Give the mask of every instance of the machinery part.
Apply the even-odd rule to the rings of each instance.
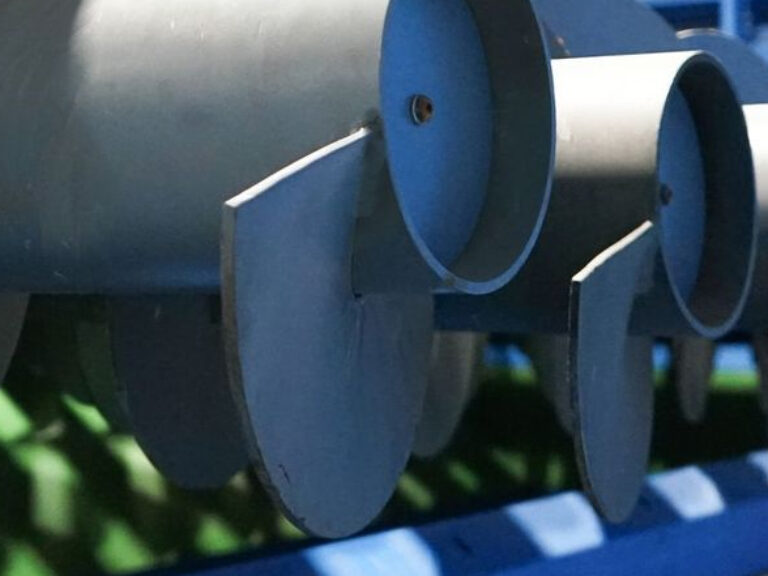
[[[115,378],[107,323],[102,299],[83,297],[59,297],[35,296],[31,301],[26,323],[29,330],[31,343],[39,360],[39,366],[45,377],[63,391],[83,402],[95,405],[114,432],[130,432],[123,390],[118,389]]]
[[[655,11],[635,0],[585,0],[578,2],[567,0],[534,0],[534,5],[549,34],[552,56],[558,58],[629,54],[680,49],[673,28]],[[562,334],[535,334],[527,338],[528,348],[542,388],[554,405],[561,427],[570,432],[572,428],[571,394],[566,381],[568,339]],[[530,317],[542,312],[538,310],[529,314],[524,312],[523,321],[507,318],[499,322],[507,327],[496,326],[497,331],[512,331],[525,332],[527,327],[535,321]],[[602,21],[609,25],[595,26],[594,14],[600,14]],[[517,324],[524,324],[517,331],[512,327]],[[549,325],[558,323],[549,320]]]
[[[768,330],[768,318],[765,303],[768,299],[768,140],[766,136],[768,128],[768,88],[765,93],[764,103],[744,105],[744,112],[749,132],[755,170],[756,188],[758,205],[759,227],[758,251],[754,284],[743,315],[739,323],[738,329],[742,332],[758,332]],[[763,65],[760,73],[768,75],[768,65]]]
[[[77,373],[89,392],[89,396],[115,430],[133,433],[139,445],[156,467],[173,483],[187,489],[209,489],[222,486],[249,464],[236,408],[227,383],[218,299],[202,296],[187,296],[71,299],[62,303],[51,299],[50,305],[58,308],[59,323],[68,328],[59,330],[55,347],[73,351],[68,372]]]
[[[2,330],[0,330],[0,381],[4,380],[9,368],[15,352],[21,332],[23,328],[28,304],[28,296],[24,294],[2,294],[0,297],[0,318],[2,318]]]
[[[377,204],[363,201],[357,232],[353,277],[358,293],[380,293],[386,291],[423,291],[424,284],[442,291],[478,294],[491,292],[506,284],[521,268],[536,241],[548,204],[554,142],[554,107],[546,46],[536,16],[526,2],[512,4],[457,0],[444,3],[392,1],[381,42],[381,116],[389,172],[402,216],[395,215],[396,205],[384,195]],[[427,126],[415,125],[403,102],[427,93],[434,106],[434,115]],[[469,125],[492,123],[489,143],[484,138],[461,138],[454,128],[459,117]],[[468,210],[440,190],[446,187],[475,203],[478,196],[486,199],[476,218],[467,219]],[[473,141],[477,150],[486,150],[475,169],[467,164],[465,141]],[[490,84],[489,98],[478,98],[457,85]],[[401,218],[419,255],[415,258],[395,223]],[[471,60],[486,60],[486,66],[459,67],[476,49],[480,51]],[[487,175],[487,183],[481,179],[462,184],[466,171]],[[530,77],[533,86],[522,92],[518,89],[520,77]],[[442,230],[431,244],[426,241],[431,228]],[[430,177],[431,172],[441,174],[442,182]],[[425,277],[424,261],[430,272]]]
[[[0,87],[0,134],[11,135],[0,143],[0,184],[9,210],[0,215],[0,266],[3,288],[38,293],[138,293],[198,290],[212,293],[219,288],[220,205],[225,201],[287,165],[367,124],[383,121],[399,210],[376,212],[377,225],[390,232],[384,249],[377,231],[362,230],[358,249],[401,251],[405,261],[359,270],[358,284],[384,289],[376,272],[388,282],[414,289],[445,283],[460,290],[487,291],[505,283],[525,261],[545,212],[553,151],[553,108],[549,67],[537,20],[528,3],[405,1],[344,2],[331,9],[301,0],[249,2],[136,2],[128,6],[112,0],[69,2],[10,0],[0,10],[0,65],[4,72]],[[434,102],[434,119],[424,126],[413,126],[406,101],[423,92]],[[365,208],[377,209],[380,199],[368,197]],[[471,152],[459,143],[474,140]],[[402,218],[399,227],[384,217]]]
[[[768,76],[764,75],[768,66],[762,58],[744,42],[713,29],[692,29],[678,32],[677,37],[680,48],[687,49],[705,50],[716,57],[728,71],[741,102],[746,105],[765,103],[768,90]]]
[[[328,267],[330,285],[316,288],[319,294],[338,294],[338,277],[348,276],[347,296],[360,308],[360,337],[380,312],[407,301],[407,310],[381,321],[382,337],[365,343],[362,350],[399,364],[388,367],[415,401],[409,412],[420,408],[421,346],[404,351],[387,329],[413,332],[418,342],[431,327],[431,293],[434,288],[484,294],[503,285],[520,269],[539,233],[549,196],[554,139],[554,111],[548,54],[536,16],[527,2],[375,0],[364,4],[346,0],[332,9],[300,0],[274,3],[203,2],[135,3],[128,7],[110,0],[59,3],[10,1],[0,9],[1,133],[18,135],[0,146],[5,163],[0,171],[0,185],[14,209],[0,228],[0,265],[8,286],[43,293],[89,293],[113,295],[186,292],[215,293],[222,277],[230,299],[244,290],[241,276],[250,279],[247,288],[289,298],[280,279],[289,250],[315,253],[298,226],[273,237],[255,231],[259,252],[285,246],[274,269],[258,265],[261,279],[241,267],[220,270],[220,249],[229,262],[244,256],[235,242],[220,248],[220,203],[366,125],[385,136],[375,154],[381,161],[354,190],[334,191],[324,210],[337,211],[338,231],[320,230],[325,259],[299,264]],[[375,514],[394,484],[393,469],[360,462],[373,497],[354,502],[353,493],[336,484],[334,494],[325,493],[333,474],[313,492],[314,475],[297,474],[308,493],[275,491],[294,520],[321,535],[341,535],[360,528]],[[226,301],[235,389],[250,400],[265,397],[260,387],[282,386],[285,377],[267,383],[239,366],[240,359],[264,354],[243,344],[236,328],[250,323],[256,304],[247,308]],[[332,399],[338,409],[354,403],[361,381],[393,391],[392,383],[361,370],[339,380],[348,384]],[[314,308],[296,323],[321,322],[314,337],[325,338],[339,326],[351,330],[349,310],[337,308],[315,317]],[[338,375],[322,371],[331,361],[314,355],[308,369],[295,374],[297,387],[333,387]],[[159,377],[167,368],[156,351],[146,347],[144,378]],[[127,351],[156,336],[148,322],[133,326]],[[387,447],[387,462],[397,462],[410,437],[405,429],[393,433],[403,441]],[[280,403],[258,407],[284,422],[304,419],[304,412],[279,412]],[[257,440],[259,462],[273,463],[266,438]],[[282,485],[285,471],[267,465],[268,484]],[[276,304],[264,299],[256,312],[270,318]],[[333,242],[334,233],[350,240],[343,254]],[[317,438],[337,447],[343,455],[344,438]],[[335,504],[338,523],[324,516]],[[245,417],[270,431],[269,421]],[[345,435],[356,434],[354,413]],[[125,388],[132,422],[131,386]],[[305,463],[311,470],[319,457],[313,454]],[[183,381],[183,371],[168,380]],[[319,501],[319,510],[304,506]],[[276,218],[284,207],[277,200]],[[371,358],[360,358],[362,370]]]
[[[765,232],[768,228],[767,220],[768,190],[762,183],[766,180],[762,175],[768,152],[763,150],[767,141],[763,136],[768,128],[768,111],[758,104],[768,101],[768,67],[757,54],[741,42],[712,30],[692,30],[678,33],[680,48],[708,50],[723,63],[734,83],[734,87],[741,101],[747,103],[744,113],[748,128],[755,172],[756,188],[760,209],[760,231],[756,270],[750,295],[738,329],[749,331],[768,324],[763,303],[768,296],[768,277],[764,273],[768,268]],[[713,364],[714,346],[701,339],[691,338],[677,338],[673,346],[676,352],[673,356],[674,370],[682,414],[691,422],[698,422],[704,417],[707,395]],[[623,42],[633,43],[624,37],[611,42],[603,35],[622,28],[615,26],[601,28],[588,36],[581,38],[577,29],[572,47],[578,54],[580,49],[589,50],[588,44],[592,42],[609,44],[615,49],[621,49]],[[561,27],[569,28],[569,24],[563,20]],[[620,10],[622,3],[618,2],[615,9]],[[679,242],[677,246],[683,246],[686,242]],[[676,230],[672,225],[667,230]],[[644,7],[636,9],[644,11]]]
[[[530,358],[535,371],[538,383],[546,397],[553,406],[559,423],[565,432],[572,436],[574,427],[573,422],[572,394],[568,381],[568,360],[569,338],[564,335],[536,335],[527,339],[525,348]]]
[[[125,391],[125,404],[133,433],[142,449],[164,475],[183,488],[208,489],[222,486],[248,465],[248,457],[236,407],[228,387],[222,332],[217,299],[193,296],[126,298],[111,298],[108,303],[109,331],[115,379]]]
[[[361,528],[376,516],[390,496],[411,451],[425,390],[432,326],[432,289],[481,293],[498,288],[516,273],[536,240],[548,199],[553,129],[550,74],[538,22],[527,4],[469,2],[428,3],[394,1],[389,6],[381,37],[365,49],[381,56],[381,125],[372,124],[292,164],[225,204],[222,255],[222,289],[230,378],[241,405],[251,453],[267,486],[287,515],[308,532],[327,537],[344,536]],[[450,162],[456,121],[476,130],[490,119],[492,127],[483,161],[489,163],[487,178],[455,188],[453,181],[470,168],[465,162]],[[450,189],[469,201],[486,195],[479,215],[446,232],[436,202],[466,215],[465,205],[445,195]],[[413,96],[428,96],[433,107],[430,117],[413,122]],[[478,99],[458,84],[489,85],[492,100]],[[300,367],[286,353],[297,343],[307,353]],[[415,56],[404,41],[416,29],[420,47]],[[509,88],[519,84],[521,75],[532,78],[533,87],[523,92]],[[518,152],[533,162],[533,170],[522,164]],[[472,65],[478,57],[486,59],[487,69]]]
[[[695,288],[684,284],[685,278],[697,277],[689,270],[672,272],[677,264],[668,239],[662,242],[662,257],[657,272],[671,281],[656,282],[666,293],[658,300],[648,298],[649,302],[663,302],[669,314],[639,318],[651,322],[663,320],[667,327],[656,326],[651,332],[662,334],[691,330],[685,324],[693,324],[697,331],[719,334],[729,330],[741,309],[752,269],[754,241],[754,208],[751,164],[742,113],[719,66],[707,56],[678,53],[563,60],[556,61],[560,127],[557,175],[552,202],[540,241],[523,273],[505,291],[483,298],[447,297],[441,300],[440,319],[444,328],[545,333],[565,333],[568,303],[565,288],[580,262],[618,238],[633,220],[653,219],[658,211],[662,228],[674,203],[661,207],[661,171],[671,164],[654,155],[663,145],[695,169],[703,159],[708,192],[705,210],[730,215],[706,221],[704,256],[712,252],[712,265],[702,260],[702,275]],[[713,290],[712,301],[720,304],[716,310],[707,310],[698,290]],[[715,277],[713,266],[720,267],[721,277],[730,281],[719,287],[710,286],[709,279]],[[716,246],[738,247],[732,259],[721,258]],[[635,98],[642,100],[648,117],[641,120]],[[620,146],[623,140],[634,140],[633,155]],[[674,149],[680,142],[691,146],[684,155]],[[667,106],[668,100],[679,103],[682,95],[687,106]],[[669,173],[669,178],[688,177],[685,171]],[[610,126],[612,137],[607,139],[601,126]],[[655,97],[644,91],[654,85]],[[734,143],[723,147],[724,137]],[[698,143],[688,138],[694,132]],[[723,298],[713,298],[719,289]],[[685,138],[675,134],[685,131]]]
[[[29,347],[35,368],[34,372],[66,393],[82,402],[91,402],[90,392],[84,384],[82,372],[77,359],[77,348],[75,343],[73,318],[77,304],[68,300],[56,301],[52,298],[35,296],[29,299],[28,309],[25,318],[25,329],[29,335],[25,340],[23,347]]]
[[[753,269],[755,237],[752,167],[743,115],[721,67],[705,54],[675,53],[564,59],[553,62],[558,103],[558,149],[555,184],[550,208],[540,239],[522,273],[505,289],[480,299],[449,295],[438,300],[438,324],[442,329],[527,333],[565,334],[567,327],[567,287],[571,279],[586,263],[644,221],[659,218],[662,231],[672,209],[679,215],[719,212],[723,217],[706,219],[702,249],[702,268],[695,286],[685,285],[685,278],[695,278],[695,257],[681,270],[671,237],[662,242],[655,291],[645,300],[660,313],[638,317],[636,322],[663,325],[636,327],[641,334],[668,335],[691,333],[720,336],[730,330],[741,312]],[[680,163],[695,174],[702,161],[707,191],[699,190],[707,204],[676,211],[676,201],[662,207],[662,178],[688,178]],[[662,145],[677,163],[654,156]],[[734,250],[732,258],[721,257],[722,246]],[[677,194],[675,199],[690,204],[691,194]],[[621,144],[633,140],[631,151]],[[679,145],[689,146],[684,153],[675,148]],[[678,104],[667,109],[668,100]],[[694,253],[697,246],[685,243]],[[723,284],[713,278],[728,278]]]
[[[575,277],[572,283],[568,373],[568,383],[573,395],[573,422],[577,459],[587,493],[603,516],[611,522],[625,521],[632,512],[643,485],[649,456],[653,421],[652,352],[653,342],[651,338],[627,337],[635,296],[650,288],[650,280],[658,239],[652,223],[646,223],[626,238],[600,255]]]
[[[658,14],[647,6],[633,0],[606,1],[602,0],[588,0],[576,3],[565,0],[536,0],[535,4],[539,14],[553,33],[553,55],[576,57],[630,54],[678,49],[674,31]],[[573,431],[572,391],[567,378],[568,352],[569,340],[565,335],[556,334],[536,334],[529,338],[529,349],[542,388],[553,404],[561,425],[568,433]],[[637,463],[642,462],[646,437],[635,441],[635,476],[629,483],[637,483]],[[647,395],[647,384],[640,385],[633,377],[637,389],[634,393]],[[599,13],[607,25],[595,26],[593,15]],[[611,383],[617,386],[616,392],[631,393],[631,389],[622,387],[621,383]],[[618,490],[629,480],[625,479],[615,484],[614,489]],[[579,461],[585,466],[585,453],[581,448]],[[560,322],[550,318],[548,325],[553,328]],[[605,491],[610,498],[611,486],[609,479]],[[641,340],[642,344],[630,347],[630,351],[646,344]],[[650,414],[650,411],[637,410],[638,414]],[[646,431],[651,422],[643,422]],[[621,510],[621,505],[615,506],[609,508]],[[647,373],[647,369],[643,368],[641,374]],[[600,454],[590,454],[595,459]],[[526,321],[533,315],[526,314]]]
[[[753,173],[744,117],[724,71],[714,59],[702,53],[672,53],[563,59],[552,62],[558,108],[558,147],[555,182],[548,215],[539,240],[525,269],[510,285],[498,293],[477,299],[449,295],[438,300],[438,322],[443,329],[553,334],[570,334],[570,349],[588,348],[569,355],[569,374],[579,374],[578,358],[596,358],[587,350],[616,335],[592,337],[584,326],[577,333],[568,322],[580,300],[568,299],[571,280],[590,261],[647,221],[652,222],[659,249],[655,250],[652,289],[635,299],[625,338],[688,335],[716,338],[731,330],[742,311],[753,272],[756,235]],[[619,482],[615,488],[588,476],[593,468],[584,466],[585,480],[605,515],[615,521],[628,513],[624,502],[611,509],[612,495],[624,488]],[[635,374],[625,373],[626,380],[612,382],[618,388],[637,385],[652,389],[651,377],[641,383]],[[576,434],[581,434],[582,451],[593,454],[602,449],[598,441],[592,449],[585,444],[593,437],[582,433],[577,424]],[[689,234],[682,246],[670,228],[687,230]],[[630,466],[638,475],[645,467],[644,459]],[[634,282],[623,285],[629,295],[638,294]],[[633,502],[639,493],[626,493],[623,497]],[[615,466],[625,465],[618,453]],[[626,486],[640,486],[639,478]],[[612,360],[605,358],[607,373]]]
[[[72,320],[76,350],[76,357],[85,384],[88,388],[93,402],[113,429],[129,434],[133,429],[127,403],[127,392],[123,382],[115,373],[109,318],[108,306],[104,298],[92,298],[85,302],[79,302],[76,315]]]
[[[768,416],[768,337],[762,334],[758,334],[754,336],[753,345],[760,378],[760,402],[763,412]]]
[[[316,534],[335,536],[359,529],[374,516],[394,484],[393,473],[412,432],[396,430],[383,467],[360,461],[366,480],[359,503],[345,483],[317,482],[317,476],[292,469],[294,486],[285,486],[280,450],[294,448],[295,430],[273,447],[273,420],[301,422],[308,414],[266,394],[264,389],[285,388],[285,377],[261,380],[275,367],[239,366],[244,358],[262,357],[273,345],[249,338],[254,314],[276,321],[266,330],[292,335],[279,304],[308,289],[317,290],[316,299],[339,294],[339,278],[347,278],[345,307],[321,312],[307,307],[295,324],[318,323],[313,337],[338,342],[336,328],[349,331],[339,350],[347,350],[372,327],[382,337],[362,343],[359,368],[338,380],[348,385],[325,398],[340,410],[356,403],[358,389],[381,387],[368,398],[409,390],[402,398],[417,399],[405,412],[419,411],[422,345],[405,350],[395,337],[400,329],[420,343],[430,326],[432,289],[484,293],[504,285],[524,263],[540,230],[549,196],[554,138],[551,74],[539,24],[529,4],[470,0],[342,2],[331,9],[301,0],[273,3],[137,2],[128,7],[110,0],[10,2],[0,7],[1,133],[16,135],[0,144],[4,162],[0,174],[5,203],[18,208],[0,215],[0,264],[7,286],[33,292],[119,295],[186,292],[215,293],[223,278],[234,389],[247,401],[244,420],[257,423],[258,462],[290,516]],[[264,230],[281,229],[274,237],[259,231],[220,247],[220,203],[292,163],[300,160],[365,126],[385,135],[374,155],[382,161],[352,190],[332,190],[324,210],[338,212],[331,220],[340,230],[318,230],[318,251],[303,236],[303,226],[285,226],[312,216],[301,211],[286,220],[283,209],[299,202],[290,180],[276,182],[274,218]],[[334,390],[339,375],[325,371],[333,360],[311,354],[305,370],[297,370],[292,386]],[[270,251],[276,267],[255,266],[261,277],[240,266],[220,269],[220,249],[230,264],[247,256],[237,244],[248,240],[259,254]],[[287,287],[280,276],[288,266],[303,270],[327,267],[329,286]],[[144,346],[146,371],[119,377],[126,380],[164,376],[173,384],[184,380],[183,370],[167,376],[158,351]],[[344,454],[345,436],[357,434],[356,414],[347,414],[334,430],[349,426],[342,435],[315,438]],[[158,336],[153,324],[132,323],[127,352]],[[391,359],[386,373],[404,376],[398,385],[365,371],[374,356]],[[240,215],[253,216],[236,201],[224,213]],[[132,386],[129,381],[124,388],[133,427]],[[251,291],[270,293],[275,300],[252,300]],[[312,471],[320,456],[311,454],[304,464]],[[399,301],[409,305],[388,317]],[[267,397],[278,404],[253,405]],[[353,309],[360,325],[348,323]]]
[[[674,380],[683,417],[690,423],[697,424],[704,420],[706,413],[708,393],[714,368],[715,343],[709,340],[697,338],[682,338],[673,340],[672,349],[672,359]]]
[[[607,253],[617,268],[592,278],[592,301],[583,294],[589,285],[579,287],[580,299],[571,301],[569,376],[574,402],[576,442],[584,483],[601,513],[612,522],[627,519],[637,499],[646,469],[652,426],[652,337],[692,331],[705,335],[723,335],[734,326],[744,306],[754,264],[755,239],[753,186],[744,119],[725,76],[713,62],[703,67],[695,58],[682,65],[659,109],[663,112],[649,149],[653,151],[654,188],[659,194],[653,226],[632,239],[641,255],[619,242],[615,254]],[[567,176],[576,191],[590,184],[579,179],[589,171],[590,162],[580,151],[566,147],[563,159]],[[646,264],[654,267],[649,290],[638,291],[631,271]],[[736,155],[719,149],[718,132],[740,147]],[[642,293],[630,309],[617,293],[623,285],[630,295]],[[656,235],[650,257],[644,253],[649,235]],[[696,89],[707,90],[713,101],[698,99]],[[614,388],[614,397],[603,393],[607,382]],[[727,214],[740,224],[722,224]],[[626,157],[615,165],[630,166],[632,161]],[[723,176],[738,184],[734,189],[725,183]],[[572,121],[574,141],[580,134]],[[642,137],[633,141],[640,150]],[[718,218],[707,218],[706,214],[719,214]],[[618,331],[628,328],[623,339]],[[560,77],[555,69],[556,87]],[[682,240],[677,231],[686,233]]]
[[[287,514],[302,529],[331,538],[348,535],[370,522],[387,502],[409,457],[424,395],[432,334],[432,295],[355,295],[348,262],[352,250],[359,191],[364,182],[366,149],[375,135],[364,129],[285,170],[228,203],[224,213],[223,274],[223,307],[228,346],[230,379],[245,416],[248,442],[264,483]],[[295,350],[302,350],[302,360],[297,362]]]
[[[762,356],[759,347],[760,333],[768,328],[768,315],[765,303],[768,298],[768,139],[765,135],[768,131],[768,65],[752,50],[742,42],[713,30],[689,30],[678,33],[680,45],[686,48],[693,48],[706,50],[716,56],[728,70],[739,98],[743,102],[754,166],[759,220],[759,233],[755,273],[751,291],[737,329],[741,332],[757,333],[754,340],[757,359]],[[675,377],[683,413],[688,421],[699,422],[705,415],[707,394],[713,368],[714,344],[692,339],[678,339],[673,346],[680,353],[673,357]]]
[[[573,57],[581,57],[673,51],[679,49],[674,30],[655,10],[636,0],[582,0],[575,2],[568,0],[533,0],[536,10],[551,32],[556,50],[552,54]],[[596,22],[595,15],[599,15],[600,25]]]
[[[416,433],[413,451],[418,458],[433,458],[445,450],[449,445],[460,423],[466,408],[480,385],[484,362],[484,353],[488,338],[484,335],[465,333],[437,332],[434,337],[430,361],[429,379],[425,395],[423,412]]]

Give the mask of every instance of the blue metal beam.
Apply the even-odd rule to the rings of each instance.
[[[727,34],[744,39],[750,39],[752,32],[751,6],[749,0],[720,0],[719,15],[720,29]]]

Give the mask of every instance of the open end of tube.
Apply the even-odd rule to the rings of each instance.
[[[462,292],[487,293],[504,285],[523,265],[537,237],[548,202],[554,149],[554,109],[548,51],[535,14],[528,2],[461,0],[392,0],[383,38],[381,70],[381,108],[392,180],[406,226],[422,257],[446,286]]]
[[[756,234],[756,207],[754,191],[754,172],[746,125],[740,104],[727,78],[715,60],[702,54],[693,58],[682,69],[668,102],[665,117],[682,102],[676,100],[676,95],[682,95],[695,128],[695,135],[700,153],[700,163],[691,170],[695,183],[699,167],[704,187],[703,198],[683,189],[679,196],[672,187],[665,202],[663,191],[668,184],[661,182],[659,201],[662,213],[662,229],[666,220],[676,220],[665,212],[675,210],[685,213],[690,234],[684,239],[662,232],[662,253],[673,293],[685,316],[698,331],[704,334],[714,334],[729,330],[742,311],[750,285],[754,266]],[[688,258],[681,257],[681,249],[688,252]]]

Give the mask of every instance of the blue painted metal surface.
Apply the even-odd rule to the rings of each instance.
[[[765,23],[768,16],[768,1],[763,0],[645,0],[648,4],[656,9],[678,28],[705,27],[718,27],[728,34],[747,40],[753,39],[756,32],[755,27]]]
[[[629,523],[619,526],[603,525],[584,496],[578,493],[569,493],[515,505],[477,515],[414,528],[403,528],[349,541],[327,544],[275,558],[236,561],[174,571],[154,572],[155,576],[179,574],[214,576],[278,575],[343,576],[435,576],[484,575],[535,576],[559,574],[656,576],[686,574],[721,576],[758,574],[768,570],[765,547],[768,530],[768,452],[753,454],[743,459],[700,467],[690,467],[649,477],[638,509]]]
[[[428,3],[392,2],[386,23],[381,66],[382,114],[385,119],[387,142],[397,143],[387,148],[395,186],[401,190],[401,201],[407,206],[403,216],[420,235],[414,239],[432,250],[435,257],[447,265],[459,258],[469,240],[485,202],[483,191],[490,176],[493,134],[493,120],[490,75],[480,34],[468,6],[461,0]],[[428,95],[437,104],[432,119],[416,131],[409,111],[410,97],[416,94]],[[435,191],[433,195],[422,194],[424,190]],[[453,81],[457,76],[465,80],[459,83]],[[466,142],[478,143],[467,147]]]
[[[718,28],[728,34],[746,41],[754,51],[768,62],[768,0],[643,0],[650,6],[656,9],[673,25],[678,29],[705,28]]]

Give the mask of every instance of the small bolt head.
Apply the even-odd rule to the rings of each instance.
[[[423,125],[431,121],[434,115],[434,103],[428,96],[421,94],[413,96],[411,103],[411,116],[415,125]]]

